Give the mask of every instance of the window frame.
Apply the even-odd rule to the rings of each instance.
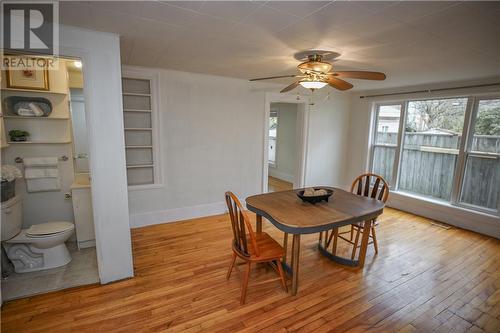
[[[160,87],[159,74],[153,72],[141,70],[136,70],[133,68],[125,68],[122,69],[122,79],[127,79],[148,80],[150,84],[151,122],[151,128],[152,134],[151,138],[152,142],[152,159],[153,183],[145,184],[127,185],[129,191],[154,189],[163,187],[163,171],[161,165],[162,158],[161,153],[161,143],[159,129],[161,118],[159,110],[159,95]],[[122,113],[125,112],[122,103]],[[123,96],[123,87],[121,87],[121,92]],[[123,124],[124,130],[125,133],[125,124]]]
[[[482,158],[489,158],[498,159],[500,158],[500,154],[496,153],[490,153],[471,150],[474,137],[474,132],[478,114],[480,101],[489,100],[500,99],[500,95],[484,95],[482,96],[470,96],[469,101],[471,109],[469,115],[469,119],[465,119],[464,130],[463,135],[466,135],[466,140],[463,140],[463,152],[461,149],[460,153],[463,153],[460,168],[460,174],[456,173],[457,183],[453,182],[456,187],[456,195],[454,204],[460,207],[466,208],[483,212],[489,214],[500,215],[500,209],[493,209],[463,202],[461,200],[464,182],[466,174],[466,168],[468,157],[470,156]]]
[[[467,158],[470,155],[481,157],[492,158],[492,154],[473,151],[471,151],[475,123],[477,119],[479,100],[500,99],[500,94],[492,94],[479,93],[475,94],[447,95],[427,97],[423,96],[418,98],[406,98],[394,100],[380,101],[372,103],[372,114],[374,115],[371,124],[371,130],[369,152],[369,160],[368,169],[373,173],[374,151],[376,146],[388,146],[383,144],[376,144],[376,138],[378,126],[378,118],[380,107],[385,106],[401,105],[401,110],[398,137],[391,180],[387,180],[391,191],[398,193],[407,194],[420,199],[441,202],[452,206],[459,207],[496,216],[500,216],[500,209],[491,209],[484,207],[466,203],[460,201],[466,168]],[[464,118],[461,140],[455,169],[453,177],[451,196],[449,201],[424,196],[417,193],[403,191],[399,190],[399,183],[402,155],[404,144],[404,138],[406,131],[405,127],[407,116],[408,104],[413,101],[451,99],[456,98],[467,98],[467,103]],[[495,158],[500,158],[500,154],[495,154]]]
[[[375,103],[375,114],[374,118],[372,122],[372,132],[370,149],[370,153],[369,170],[372,171],[373,169],[373,162],[375,150],[376,147],[394,147],[395,149],[394,165],[393,166],[391,179],[385,180],[389,183],[389,188],[395,189],[397,177],[395,179],[395,169],[396,165],[399,165],[400,149],[402,124],[401,119],[403,116],[404,102],[388,102],[386,103]],[[376,144],[379,115],[381,105],[382,106],[394,106],[399,104],[400,108],[400,117],[398,131],[397,142],[395,145],[387,144]]]

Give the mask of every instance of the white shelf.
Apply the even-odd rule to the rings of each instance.
[[[32,119],[41,120],[68,120],[71,118],[67,117],[38,117],[22,116],[18,116],[4,115],[4,118],[7,119],[13,119],[34,120]]]
[[[144,164],[142,165],[127,165],[126,168],[128,169],[145,168],[151,168],[155,166],[152,164]]]
[[[153,111],[151,110],[132,109],[125,109],[122,111],[126,112],[130,112],[143,113],[150,113]]]
[[[123,95],[126,96],[138,96],[147,97],[151,97],[151,94],[137,93],[131,93],[123,92]]]
[[[50,91],[51,90],[45,90],[27,89],[8,88],[1,88],[1,90],[6,91],[21,92],[40,93],[52,94],[63,95],[67,95],[67,93]]]
[[[142,149],[147,148],[152,148],[152,146],[150,145],[140,146],[142,145],[133,145],[129,146],[125,146],[126,149],[139,149],[144,148]]]
[[[124,130],[129,131],[152,131],[152,128],[124,128]]]
[[[31,141],[18,141],[20,142],[12,141],[8,141],[8,144],[68,144],[72,142],[70,141]]]

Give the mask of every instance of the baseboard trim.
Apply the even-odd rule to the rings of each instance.
[[[215,203],[205,204],[188,207],[177,208],[160,211],[132,214],[130,216],[130,227],[134,228],[179,221],[202,217],[214,215],[223,214],[227,212],[227,207],[225,202],[217,202]]]

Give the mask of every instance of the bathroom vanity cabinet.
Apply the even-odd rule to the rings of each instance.
[[[77,177],[71,188],[76,232],[77,242],[79,249],[95,246],[95,237],[92,205],[90,184],[80,180]]]

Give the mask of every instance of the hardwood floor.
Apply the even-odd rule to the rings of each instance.
[[[94,285],[57,292],[5,303],[2,309],[1,326],[3,332],[152,332],[158,331],[181,332],[347,332],[371,331],[376,332],[450,332],[500,332],[500,241],[492,238],[455,228],[447,230],[431,225],[430,220],[387,208],[378,226],[379,254],[375,257],[371,246],[363,272],[332,263],[320,255],[316,247],[317,235],[307,235],[303,237],[300,274],[301,284],[297,297],[284,293],[278,282],[251,287],[255,283],[276,276],[265,264],[253,271],[245,306],[239,306],[240,280],[236,271],[228,282],[225,277],[231,257],[231,228],[226,215],[202,218],[184,222],[133,229],[135,278],[102,286]],[[264,230],[281,242],[282,234],[265,221]]]
[[[268,179],[268,192],[273,192],[284,191],[293,189],[293,184],[289,182],[284,181],[280,179],[269,176]]]

